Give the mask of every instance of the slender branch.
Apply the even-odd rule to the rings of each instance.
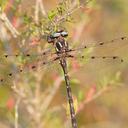
[[[15,128],[18,128],[18,124],[19,116],[18,110],[20,101],[20,98],[18,98],[18,99],[15,106]]]
[[[93,0],[88,0],[83,4],[78,5],[80,6],[76,6],[76,4],[73,4],[68,12],[69,13],[67,13],[63,16],[57,19],[56,23],[57,21],[57,23],[62,22],[69,16],[81,8],[86,5]]]
[[[3,13],[0,6],[0,19],[5,25],[9,31],[10,31],[14,38],[18,38],[16,37],[20,35],[20,34],[16,29],[11,23],[4,12]]]
[[[20,100],[21,101],[22,99],[22,102],[26,105],[26,109],[28,112],[28,113],[32,115],[34,112],[34,110],[31,104],[30,105],[31,100],[27,95],[25,91],[24,92],[23,88],[18,88],[15,83],[16,82],[13,82],[13,86],[11,88],[13,91],[17,96]]]
[[[90,98],[91,99],[86,99],[80,104],[78,108],[79,108],[76,113],[78,113],[83,109],[85,105],[93,101],[102,95],[106,92],[110,90],[111,89],[113,88],[111,86],[107,86],[105,87],[104,87]],[[123,86],[123,84],[118,84],[118,86]]]
[[[1,41],[4,41],[2,42],[7,41],[10,39],[10,35],[8,34],[7,30],[4,25],[5,24],[0,23],[0,37]]]
[[[39,21],[39,13],[41,9],[41,13],[45,16],[46,16],[46,11],[45,13],[44,5],[42,1],[43,0],[36,0],[35,11],[35,22],[38,23]]]
[[[46,13],[43,2],[41,1],[43,0],[38,0],[39,2],[40,8],[43,15],[46,16]]]
[[[60,87],[62,80],[63,82],[63,77],[59,77],[55,80],[54,85],[49,94],[43,103],[41,107],[42,109],[42,115],[45,113],[51,102],[59,87]]]
[[[107,87],[105,87],[99,91],[94,95],[93,96],[93,97],[88,100],[85,99],[79,106],[77,112],[78,113],[83,109],[85,105],[91,102],[100,96],[104,93],[110,88]]]
[[[16,86],[15,82],[13,82],[13,86],[11,88],[18,96],[19,97],[22,99],[24,99],[26,97],[25,93],[18,88]]]
[[[36,0],[35,11],[35,22],[38,23],[39,19],[39,6],[38,2],[39,4],[38,0]]]

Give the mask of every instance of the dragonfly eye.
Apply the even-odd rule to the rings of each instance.
[[[64,37],[68,36],[68,33],[64,31],[62,33],[61,31],[61,36]]]
[[[58,32],[52,34],[48,36],[47,35],[47,39],[48,43],[53,43],[55,38],[58,38],[61,34]]]
[[[47,39],[48,43],[53,43],[54,42],[54,38],[51,36],[47,36]]]
[[[58,38],[61,34],[59,33],[55,33],[51,36],[54,38]]]

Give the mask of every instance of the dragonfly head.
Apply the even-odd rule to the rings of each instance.
[[[68,32],[63,30],[58,30],[60,31],[57,31],[53,33],[48,36],[47,35],[47,39],[48,43],[54,43],[56,39],[61,38],[66,38],[68,36]]]

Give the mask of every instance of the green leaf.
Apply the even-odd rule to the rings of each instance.
[[[53,20],[53,19],[57,14],[57,12],[52,10],[52,11],[49,12],[48,15],[49,20]]]
[[[32,20],[32,18],[28,16],[25,14],[24,13],[23,19],[25,24],[29,24]]]

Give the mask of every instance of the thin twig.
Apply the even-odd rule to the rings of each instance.
[[[19,97],[15,105],[15,128],[18,128],[18,124],[19,116],[18,110],[20,101],[20,99]]]
[[[59,22],[63,22],[66,18],[67,17],[69,16],[81,8],[86,5],[93,0],[87,0],[84,4],[80,4],[80,5],[76,7],[75,3],[68,12],[69,13],[67,13],[62,17],[56,20],[58,21],[56,21],[58,25]]]
[[[42,1],[44,0],[38,0],[39,2],[40,8],[43,15],[46,16],[46,13],[43,2]]]
[[[35,22],[38,23],[39,19],[39,6],[38,2],[39,4],[38,0],[36,0],[35,11]]]
[[[110,90],[111,89],[113,89],[112,86],[107,86],[105,87],[104,87],[90,98],[91,99],[86,99],[80,104],[78,108],[79,108],[76,113],[78,113],[83,109],[85,105],[93,101],[102,95],[106,92]],[[122,86],[124,85],[120,83],[121,84],[116,84],[121,87]]]
[[[20,34],[16,29],[11,23],[4,12],[3,13],[0,6],[0,19],[5,25],[9,31],[10,31],[14,38],[18,38],[16,37],[20,35]]]
[[[63,77],[58,77],[54,83],[54,85],[49,94],[43,103],[41,107],[42,109],[42,115],[45,113],[51,102],[58,89],[59,88],[62,81],[63,81]]]
[[[43,4],[42,0],[36,0],[35,11],[35,22],[38,23],[39,21],[39,13],[41,9],[41,13],[45,16],[46,16],[46,12],[44,8],[44,4]]]
[[[105,87],[99,91],[94,95],[92,96],[93,97],[88,100],[85,99],[79,106],[78,108],[79,108],[76,113],[78,113],[83,109],[85,105],[93,101],[97,98],[99,97],[109,89],[108,87]]]
[[[15,83],[16,82],[13,82],[13,86],[11,88],[13,91],[17,96],[20,100],[23,100],[21,101],[25,104],[26,108],[26,109],[30,115],[33,115],[34,111],[34,110],[31,104],[30,105],[31,101],[31,97],[30,99],[24,90],[22,86],[22,88],[18,88]]]
[[[4,23],[3,25],[1,21],[0,24],[0,37],[1,41],[5,42],[4,41],[6,42],[7,41],[10,39],[10,35],[8,34],[7,30],[4,25]]]

